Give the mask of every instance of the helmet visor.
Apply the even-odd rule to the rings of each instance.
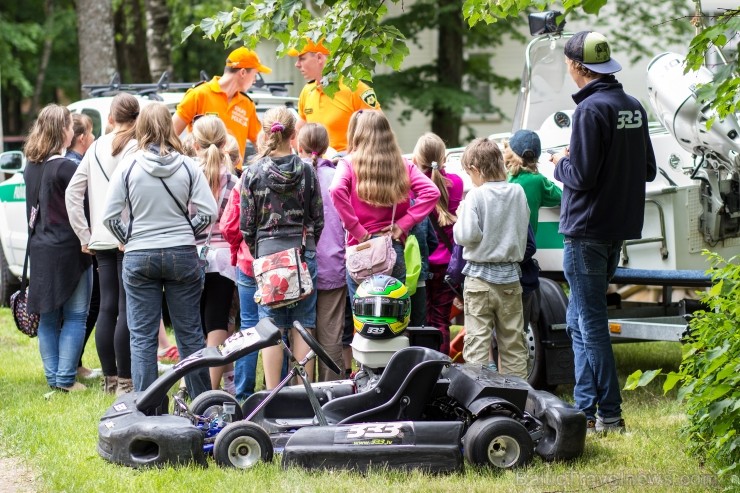
[[[403,320],[407,312],[409,299],[397,299],[374,296],[376,297],[359,298],[354,300],[354,316],[360,316],[382,318],[392,318],[398,320]]]

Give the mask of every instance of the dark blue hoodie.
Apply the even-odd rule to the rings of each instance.
[[[625,93],[621,85],[612,74],[590,82],[572,96],[578,107],[574,112],[569,156],[559,160],[553,176],[564,185],[562,197],[559,232],[567,236],[608,240],[640,239],[643,224],[645,193],[645,183],[656,177],[656,161],[649,136],[647,114],[639,101]]]

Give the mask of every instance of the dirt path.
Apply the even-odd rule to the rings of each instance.
[[[0,457],[0,493],[32,493],[37,491],[36,477],[33,471],[16,458]]]

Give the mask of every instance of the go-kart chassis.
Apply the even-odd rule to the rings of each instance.
[[[511,422],[524,429],[513,445],[530,444],[546,460],[570,459],[582,454],[585,437],[585,417],[552,395],[531,389],[523,380],[504,377],[474,365],[452,365],[436,382],[423,412],[413,420],[404,419],[403,413],[370,422],[327,422],[324,410],[343,399],[357,399],[352,381],[344,381],[321,384],[287,387],[268,393],[256,393],[233,417],[223,413],[212,417],[167,415],[167,392],[180,377],[196,368],[221,365],[268,346],[282,343],[280,332],[270,320],[263,320],[253,329],[236,334],[219,348],[206,348],[183,360],[142,393],[127,394],[117,400],[100,420],[98,452],[107,460],[132,467],[192,463],[207,465],[206,456],[226,435],[246,429],[246,438],[237,436],[227,453],[213,454],[218,463],[238,467],[252,466],[239,457],[233,460],[230,454],[256,442],[262,449],[261,460],[272,460],[272,441],[278,450],[283,446],[283,465],[311,468],[347,468],[362,470],[377,466],[402,469],[421,469],[438,473],[460,471],[463,466],[462,449],[467,447],[465,455],[475,463],[486,463],[485,453],[471,456],[472,448],[481,449],[479,434],[489,440],[492,429],[512,431]],[[304,365],[316,356],[313,350],[304,360],[295,364],[290,374],[305,377]],[[532,458],[525,453],[515,461],[504,455],[501,467],[515,467]],[[251,422],[228,423],[245,415]],[[319,357],[325,356],[323,349],[317,346]]]

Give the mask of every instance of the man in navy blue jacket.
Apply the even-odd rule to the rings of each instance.
[[[647,114],[638,100],[626,94],[613,74],[622,68],[611,56],[609,45],[605,37],[597,32],[582,31],[576,34],[565,44],[567,70],[580,90],[572,96],[577,105],[574,115],[569,149],[550,158],[556,165],[554,177],[564,184],[561,209],[559,232],[564,235],[564,273],[571,290],[567,312],[567,327],[574,351],[576,380],[574,395],[576,406],[586,414],[589,432],[625,431],[622,415],[620,390],[608,327],[606,291],[618,265],[620,249],[624,240],[640,238],[643,224],[645,193],[645,183],[656,177],[656,162],[649,136]]]

